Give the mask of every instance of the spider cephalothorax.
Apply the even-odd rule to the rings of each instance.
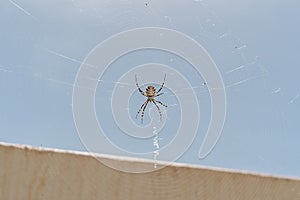
[[[137,78],[135,75],[136,85],[139,91],[142,95],[147,97],[147,99],[142,105],[138,111],[136,117],[137,118],[141,110],[142,110],[141,118],[142,124],[143,122],[144,112],[149,102],[153,102],[157,108],[160,115],[160,121],[162,117],[161,111],[157,103],[161,104],[161,105],[166,107],[168,106],[164,104],[160,101],[155,99],[155,97],[162,95],[164,93],[159,93],[162,89],[165,83],[166,75],[165,73],[164,80],[164,81],[161,86],[158,90],[157,93],[154,86],[150,85],[147,87],[145,92],[142,91],[139,86],[137,82]]]

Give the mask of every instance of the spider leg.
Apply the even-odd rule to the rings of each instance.
[[[157,108],[160,116],[160,122],[162,119],[162,115],[161,111],[159,107],[155,101],[154,99],[153,102]]]
[[[159,96],[165,93],[159,93],[161,94],[157,94],[155,97]]]
[[[140,88],[137,81],[137,76],[135,74],[135,79],[136,85],[140,93],[145,96],[145,94]]]
[[[156,102],[160,104],[165,107],[167,107],[167,105],[166,105],[160,101],[158,100],[153,100]]]
[[[157,92],[158,93],[161,91],[165,83],[166,75],[165,73],[164,80],[161,86]]]
[[[136,115],[136,119],[137,118],[140,112],[143,108],[147,102],[146,100],[142,105],[138,111]]]
[[[142,124],[143,122],[144,112],[146,108],[149,101],[148,98],[145,103],[145,105],[142,111],[141,120]]]

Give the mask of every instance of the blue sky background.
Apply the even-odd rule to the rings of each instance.
[[[105,73],[103,84],[98,87],[96,95],[96,107],[98,120],[107,126],[105,132],[117,144],[125,148],[142,152],[145,146],[136,144],[133,149],[132,144],[116,132],[110,108],[105,105],[109,102],[114,84],[122,74],[121,66],[129,70],[131,66],[151,62],[163,63],[173,67],[184,75],[195,89],[203,117],[199,132],[192,145],[177,162],[188,163],[254,171],[279,175],[300,176],[299,145],[300,135],[300,102],[299,59],[300,51],[299,2],[295,0],[280,1],[236,0],[222,1],[218,0],[202,1],[163,1],[153,0],[145,1],[135,0],[129,1],[64,0],[40,1],[2,0],[0,6],[0,141],[46,147],[86,151],[77,134],[72,113],[72,91],[76,75],[81,63],[90,51],[98,44],[114,34],[134,28],[153,26],[168,28],[185,33],[201,44],[208,52],[219,68],[226,86],[227,98],[227,114],[225,126],[219,141],[209,156],[202,160],[198,160],[198,153],[209,122],[210,112],[209,92],[202,86],[203,79],[195,74],[189,65],[176,56],[157,51],[142,51],[120,59]],[[180,109],[172,107],[168,111],[168,120],[163,133],[163,145],[174,137],[174,130],[178,124]],[[129,106],[130,113],[134,116],[144,99],[135,92]],[[170,104],[176,104],[176,99],[167,94],[161,100]]]

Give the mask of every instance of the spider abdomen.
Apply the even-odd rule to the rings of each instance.
[[[151,86],[148,86],[146,89],[146,95],[148,98],[155,97],[156,93],[156,91],[155,87]]]

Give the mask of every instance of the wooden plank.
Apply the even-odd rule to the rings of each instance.
[[[170,199],[174,200],[179,199],[220,199],[224,200],[241,199],[245,200],[262,199],[280,199],[287,200],[300,199],[300,180],[289,178],[275,177],[216,169],[188,166],[177,164],[149,173],[136,174],[117,171],[106,166],[93,157],[87,154],[75,152],[68,152],[38,148],[34,148],[23,146],[0,144],[0,199],[8,200],[41,199],[53,199],[57,200],[62,199],[87,199],[91,200],[96,199],[129,199],[136,200]],[[136,159],[117,158],[107,156],[106,159],[121,165],[140,167],[152,165],[150,162],[146,162]]]

